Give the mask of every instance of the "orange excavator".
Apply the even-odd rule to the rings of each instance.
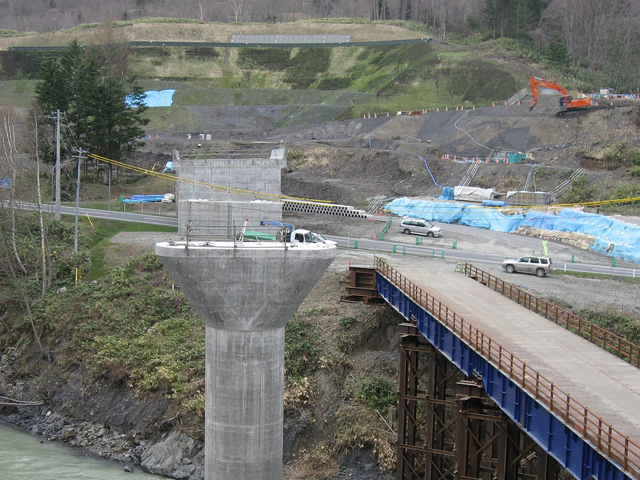
[[[529,110],[531,111],[537,103],[538,97],[538,87],[549,88],[557,91],[560,93],[559,106],[562,110],[557,115],[562,115],[567,112],[571,112],[580,109],[591,107],[592,103],[591,99],[587,97],[585,98],[574,99],[568,95],[565,89],[561,86],[555,83],[535,77],[531,76],[530,81],[533,99],[531,101],[529,105]]]

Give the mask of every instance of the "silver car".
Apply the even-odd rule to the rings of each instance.
[[[538,256],[528,256],[524,257],[521,257],[517,259],[508,259],[504,260],[502,265],[507,273],[512,273],[517,272],[534,274],[540,277],[544,277],[549,272],[553,269],[551,258]]]
[[[423,219],[411,218],[403,218],[399,226],[399,230],[405,234],[414,234],[425,235],[429,237],[442,237],[442,230],[438,227]]]

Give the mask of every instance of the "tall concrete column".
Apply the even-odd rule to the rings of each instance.
[[[157,255],[205,322],[206,328],[205,476],[205,480],[277,480],[282,478],[283,434],[284,335],[285,324],[326,270],[336,254],[336,245],[315,244],[284,247],[282,243],[247,243],[235,246],[233,242],[196,243],[160,243],[155,246]]]

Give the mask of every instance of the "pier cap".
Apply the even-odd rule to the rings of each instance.
[[[335,257],[337,250],[336,244],[294,244],[274,242],[247,242],[241,243],[230,241],[204,242],[163,242],[156,244],[156,254],[202,318],[209,327],[234,330],[257,330],[283,327],[295,312],[309,292],[322,276]]]

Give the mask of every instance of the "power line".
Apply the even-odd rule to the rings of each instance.
[[[294,200],[324,204],[331,206],[332,201],[295,197],[279,194],[273,194],[242,189],[212,184],[208,183],[153,171],[137,166],[129,164],[90,153],[88,157],[119,167],[148,175],[170,180],[185,184],[191,185],[217,191],[221,191],[241,195],[262,198],[284,200]]]

